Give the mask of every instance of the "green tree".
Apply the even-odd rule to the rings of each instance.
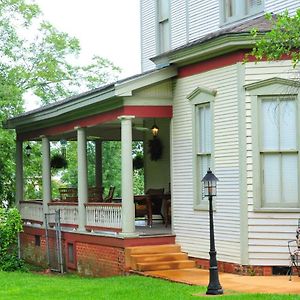
[[[77,38],[71,37],[66,33],[58,31],[54,26],[42,19],[39,7],[32,2],[24,0],[2,0],[0,4],[0,105],[0,123],[24,111],[24,99],[27,94],[40,99],[43,105],[82,91],[96,87],[115,79],[120,70],[109,61],[98,56],[93,57],[90,64],[83,66],[74,63],[80,53],[80,44]],[[7,131],[0,127],[0,148],[1,152],[0,163],[0,197],[12,202],[14,193],[14,177],[15,171],[14,160],[15,136],[13,131]],[[31,163],[26,172],[26,178],[32,178],[35,172]]]
[[[266,17],[270,22],[273,28],[268,32],[262,35],[261,35],[257,29],[253,29],[252,32],[253,37],[257,40],[256,45],[253,49],[250,55],[254,56],[257,60],[267,59],[269,61],[277,60],[281,59],[285,54],[291,57],[293,66],[295,67],[299,64],[300,54],[299,50],[300,48],[300,9],[298,9],[294,15],[290,16],[287,10],[283,13],[275,16],[271,14],[267,14]]]
[[[11,208],[9,209],[0,207],[0,271],[13,271],[19,269],[23,267],[22,261],[18,258],[18,254],[17,241],[18,234],[22,229],[22,223],[20,214],[16,208]]]

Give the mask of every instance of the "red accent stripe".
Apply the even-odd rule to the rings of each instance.
[[[73,131],[75,126],[86,127],[90,127],[114,120],[116,120],[118,116],[127,115],[134,115],[135,117],[148,118],[172,118],[173,113],[172,106],[124,106],[124,107],[114,110],[100,114],[87,117],[51,127],[18,134],[18,138],[22,140],[27,140],[37,138],[42,135],[49,136],[60,134],[65,132],[69,132]]]
[[[243,62],[245,58],[245,55],[250,53],[250,50],[244,49],[246,50],[241,50],[223,55],[218,57],[213,58],[193,64],[179,68],[178,73],[178,78],[182,78],[190,76],[208,71],[227,66],[232,65],[239,62]],[[290,60],[291,56],[287,55],[283,55],[279,60]],[[257,61],[254,57],[249,55],[247,59],[251,62]],[[262,59],[262,61],[266,61],[266,59]]]
[[[237,52],[226,54],[222,56],[213,58],[190,65],[182,67],[178,70],[178,78],[181,78],[190,76],[204,72],[227,66],[239,62],[243,61],[246,53],[250,52],[246,50],[242,50]]]

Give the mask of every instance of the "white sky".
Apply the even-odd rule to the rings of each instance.
[[[82,53],[81,62],[95,54],[108,59],[117,66],[121,67],[123,71],[120,78],[128,77],[135,74],[140,73],[140,25],[139,0],[41,0],[35,0],[43,12],[44,18],[48,20],[58,29],[78,38],[82,48]]]

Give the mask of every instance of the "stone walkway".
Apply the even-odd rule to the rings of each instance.
[[[219,273],[219,279],[225,294],[234,291],[246,293],[263,293],[286,294],[300,294],[300,277],[296,276],[293,276],[291,281],[289,281],[289,276],[244,276],[226,273]],[[194,268],[192,269],[170,270],[144,272],[145,275],[165,279],[172,281],[185,283],[195,285],[207,286],[209,278],[209,271],[201,269]]]

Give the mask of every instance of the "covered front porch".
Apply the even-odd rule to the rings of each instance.
[[[17,134],[16,173],[16,182],[17,186],[16,203],[20,209],[22,217],[26,225],[36,227],[44,227],[44,215],[59,210],[63,230],[67,231],[124,237],[132,237],[163,234],[171,234],[171,224],[163,224],[164,218],[149,223],[149,213],[144,220],[136,218],[136,204],[145,196],[144,205],[148,205],[146,193],[148,189],[158,189],[163,190],[163,203],[169,203],[161,208],[171,215],[170,139],[171,133],[172,105],[172,77],[176,75],[176,70],[170,67],[159,71],[154,71],[85,93],[30,112],[8,121],[5,127],[16,129]],[[102,142],[107,141],[121,141],[121,197],[107,202],[101,201],[89,201],[87,146],[87,140],[93,140],[95,144],[95,188],[102,189]],[[52,196],[50,163],[51,157],[51,141],[77,141],[77,171],[78,176],[77,197],[76,201],[63,201]],[[40,141],[42,146],[42,200],[24,199],[24,148],[28,141]],[[133,188],[133,168],[132,141],[142,141],[145,148],[144,164],[145,176],[144,180],[145,190],[143,195],[134,195]],[[158,160],[153,162],[147,152],[147,145],[153,137],[150,130],[154,121],[159,128],[159,136],[163,145],[163,156]]]

